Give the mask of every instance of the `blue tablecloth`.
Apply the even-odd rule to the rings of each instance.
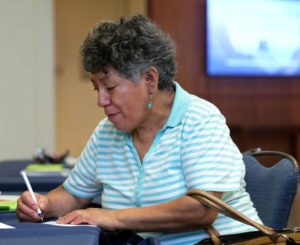
[[[0,162],[0,191],[5,192],[17,192],[21,193],[27,189],[23,179],[20,174],[20,171],[26,168],[27,165],[32,163],[31,159],[26,160],[16,160],[4,161]],[[47,192],[57,187],[62,184],[66,177],[62,176],[40,177],[28,177],[32,186],[33,190],[36,192]]]
[[[17,218],[15,212],[0,212],[0,222],[15,227],[15,229],[0,229],[0,245],[99,245],[97,244],[106,245],[160,245],[159,239],[151,238],[143,239],[131,231],[109,232],[103,231],[98,227],[82,225],[69,227],[38,223],[20,223]]]
[[[0,245],[84,245],[99,245],[99,237],[101,233],[101,229],[99,227],[87,226],[82,225],[82,226],[65,227],[59,226],[49,225],[41,223],[19,223],[16,216],[15,212],[0,213],[0,222],[13,226],[16,229],[0,229]]]

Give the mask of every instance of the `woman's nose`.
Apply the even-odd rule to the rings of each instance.
[[[99,103],[97,103],[99,107],[104,107],[110,104],[110,97],[109,95],[105,89],[99,89],[98,94],[98,100],[97,102]]]

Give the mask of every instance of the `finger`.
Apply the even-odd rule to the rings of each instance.
[[[21,221],[28,221],[35,222],[39,220],[40,220],[40,218],[37,213],[36,211],[30,212],[26,212],[22,211],[19,209],[16,211],[18,219]]]
[[[31,202],[28,206],[28,203],[24,202],[25,201],[21,198],[19,198],[17,202],[17,208],[22,212],[27,213],[31,213],[29,212],[33,213],[36,212],[37,208],[37,205],[35,204],[31,204]]]
[[[46,196],[38,194],[36,194],[37,204],[40,209],[43,212],[41,213],[46,213],[48,206],[48,198]]]
[[[82,216],[78,216],[70,223],[73,225],[85,224],[89,224]]]
[[[81,224],[79,223],[78,222],[79,218],[80,220],[79,216],[77,216],[73,217],[73,218],[69,223],[69,224],[76,225]],[[76,221],[77,219],[77,223]]]
[[[40,218],[37,213],[36,211],[30,212],[26,212],[22,211],[19,209],[17,209],[16,212],[18,219],[22,222],[26,221],[31,222],[36,222],[40,220]]]
[[[38,206],[37,205],[37,204],[33,199],[29,192],[30,191],[25,191],[21,196],[21,198],[22,202],[28,206],[29,206],[36,210]]]
[[[45,202],[39,202],[38,205],[42,212],[43,213],[45,213],[47,208],[47,206]]]
[[[40,217],[36,214],[31,213],[33,214],[30,215],[26,214],[27,213],[22,213],[19,211],[17,211],[17,216],[21,223],[22,222],[36,222],[40,221]]]
[[[21,195],[23,201],[30,207],[36,211],[40,208],[43,214],[43,216],[46,212],[48,205],[48,200],[46,197],[46,196],[38,194],[39,193],[34,193],[35,197],[37,201],[37,202],[33,199],[30,193],[31,192],[25,191],[27,192],[24,192],[22,196]]]
[[[70,224],[74,225],[85,224],[93,225],[97,225],[94,220],[93,217],[94,217],[92,212],[91,214],[89,211],[89,209],[84,209],[86,210],[78,210],[77,216],[75,216],[73,220]]]
[[[98,225],[93,221],[92,217],[91,217],[87,214],[85,215],[80,215],[76,216],[72,222],[69,224],[76,225],[85,224],[94,225]]]
[[[22,198],[19,198],[17,202],[17,211],[16,209],[17,217],[18,217],[20,221],[37,221],[39,217],[36,210],[32,207],[27,205],[27,204],[23,202]]]
[[[73,211],[65,215],[56,221],[56,223],[61,224],[71,224],[72,221],[77,217],[78,213],[78,211]]]

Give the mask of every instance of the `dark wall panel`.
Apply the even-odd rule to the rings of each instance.
[[[300,146],[299,142],[300,134],[300,77],[211,77],[207,76],[205,71],[206,21],[206,0],[149,0],[149,15],[163,30],[168,32],[176,42],[178,53],[177,57],[178,71],[176,79],[184,88],[191,92],[212,102],[219,107],[222,112],[226,117],[232,132],[232,136],[240,149],[242,151],[256,147],[260,147],[263,149],[270,149],[279,150],[291,153],[300,161]]]

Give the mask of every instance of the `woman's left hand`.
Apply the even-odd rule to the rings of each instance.
[[[61,218],[57,220],[58,225],[59,224],[70,224],[74,225],[85,224],[94,225],[98,226],[107,231],[116,231],[117,216],[116,217],[117,211],[115,210],[110,210],[95,208],[89,208],[87,209],[82,209],[73,211],[67,214]]]

